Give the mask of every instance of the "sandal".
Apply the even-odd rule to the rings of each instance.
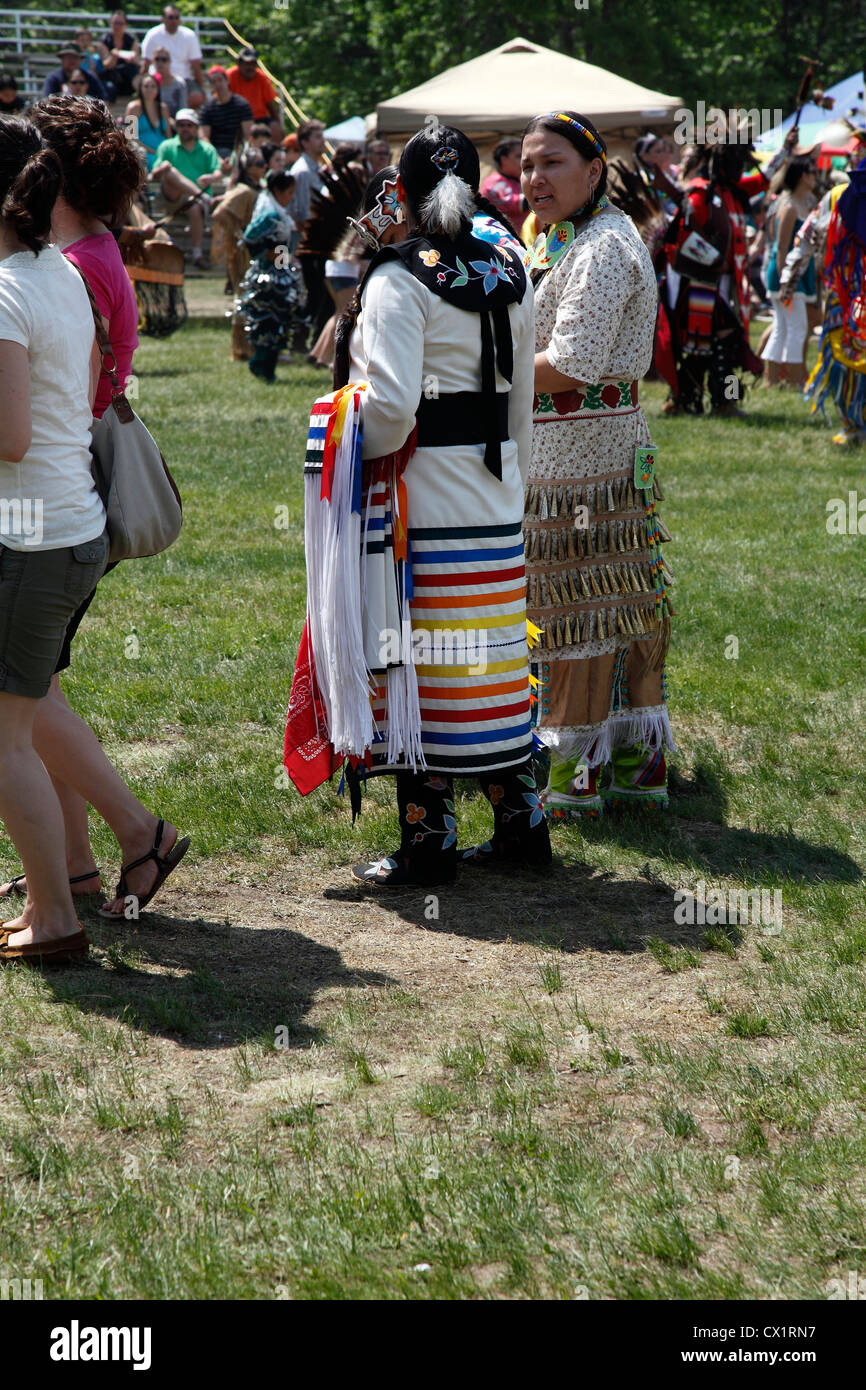
[[[25,883],[26,873],[20,873],[12,878],[9,882],[9,887],[5,893],[0,893],[0,902],[3,898],[14,897],[26,898],[26,888],[21,886]],[[84,882],[94,877],[101,877],[101,872],[98,868],[90,873],[70,877],[69,882],[71,886]],[[81,898],[100,897],[104,899],[104,895],[101,890],[95,893],[75,895]]]
[[[186,853],[190,845],[190,837],[178,838],[170,852],[164,857],[158,853],[161,844],[165,822],[160,818],[157,827],[153,847],[149,852],[136,860],[122,867],[115,894],[115,898],[137,897],[137,904],[139,912],[151,902],[169,875],[178,865]],[[141,897],[128,893],[127,873],[151,861],[156,864],[158,871],[154,882],[148,892]],[[109,920],[123,920],[123,914],[111,912],[103,908],[98,911],[100,916]]]
[[[79,930],[72,934],[59,938],[42,942],[29,943],[21,946],[13,946],[9,944],[8,933],[0,943],[0,967],[17,962],[28,964],[32,963],[39,964],[45,963],[58,964],[81,958],[86,958],[89,950],[89,941],[79,923]],[[16,931],[25,930],[18,927]]]

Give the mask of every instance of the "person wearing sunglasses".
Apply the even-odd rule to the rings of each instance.
[[[95,73],[81,69],[82,53],[76,44],[66,44],[58,52],[61,66],[46,77],[42,91],[42,97],[54,96],[70,89],[77,95],[86,95],[108,102],[108,95],[104,86]],[[76,86],[72,87],[72,77],[76,77]]]
[[[167,49],[157,49],[154,55],[152,72],[160,87],[160,99],[166,106],[173,120],[179,110],[189,106],[186,82],[172,72],[171,57]]]
[[[203,263],[204,209],[211,205],[210,191],[230,169],[229,160],[222,160],[210,142],[199,139],[199,122],[197,114],[190,108],[180,108],[176,118],[177,135],[161,142],[156,150],[149,180],[160,179],[169,217],[173,217],[192,196],[198,199],[188,206],[193,266],[200,267]]]

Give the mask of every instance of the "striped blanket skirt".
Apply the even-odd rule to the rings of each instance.
[[[422,749],[428,770],[468,775],[522,763],[531,755],[530,700],[526,632],[524,551],[521,524],[409,528],[411,642],[418,681]],[[384,682],[379,677],[372,706],[377,731],[372,745],[373,771],[391,770],[407,764],[387,764],[388,733]]]

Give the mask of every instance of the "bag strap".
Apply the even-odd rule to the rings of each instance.
[[[93,291],[86,277],[77,264],[75,267],[79,274],[86,290],[90,303],[93,315],[96,339],[100,352],[101,366],[108,376],[112,386],[112,395],[122,395],[123,393],[118,381],[117,372],[117,361],[102,316],[95,299]],[[107,360],[110,355],[111,366]]]

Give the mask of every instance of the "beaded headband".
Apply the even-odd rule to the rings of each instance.
[[[588,141],[596,152],[597,156],[602,159],[603,163],[606,163],[606,152],[599,139],[580,122],[565,113],[559,112],[552,112],[542,119],[563,121],[571,126]]]

